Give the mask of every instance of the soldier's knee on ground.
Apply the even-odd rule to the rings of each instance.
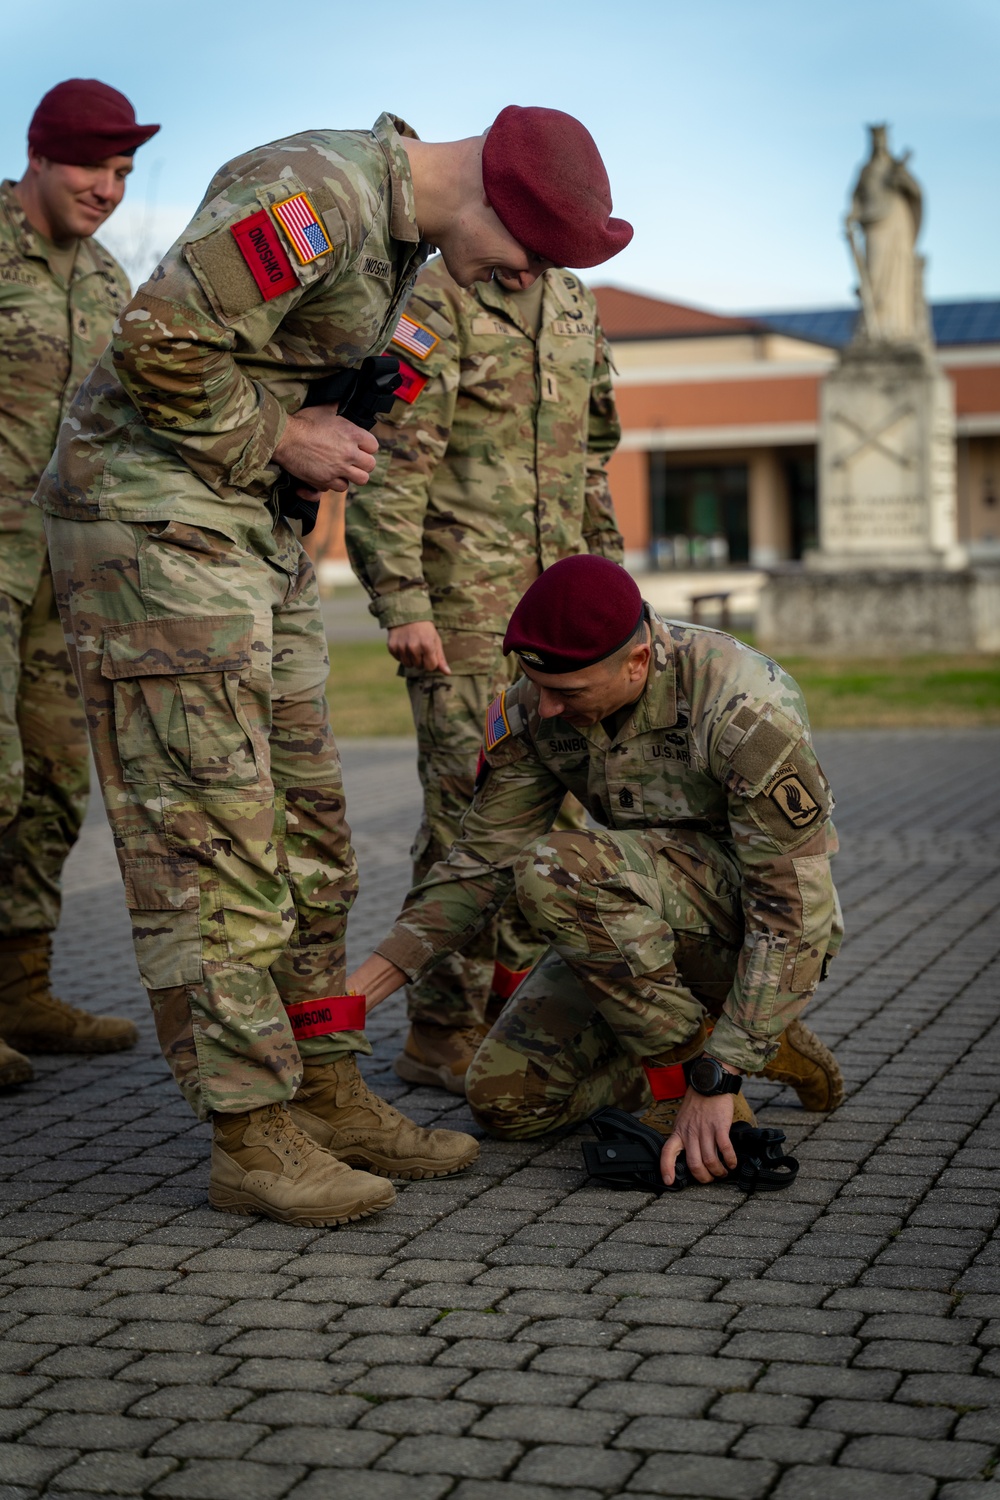
[[[479,1050],[466,1075],[466,1096],[476,1123],[491,1136],[503,1139],[532,1139],[557,1127],[565,1102],[562,1098],[545,1099],[539,1081],[532,1076],[532,1064],[526,1059],[521,1069],[490,1067],[488,1039]]]

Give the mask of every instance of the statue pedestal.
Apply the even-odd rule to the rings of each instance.
[[[822,383],[820,402],[819,487],[820,549],[809,560],[809,566],[825,572],[864,569],[945,569],[962,567],[968,559],[957,541],[954,397],[952,387],[928,348],[915,344],[894,345],[859,342],[847,347],[836,369]]]
[[[820,549],[803,564],[772,571],[761,593],[757,629],[759,644],[774,655],[791,652],[852,657],[1000,649],[1000,568],[971,567],[957,539],[954,402],[952,388],[926,343],[869,343],[862,339],[850,346],[822,386],[820,408],[819,489]]]

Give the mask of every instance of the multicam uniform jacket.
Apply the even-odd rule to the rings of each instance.
[[[383,114],[370,131],[311,131],[253,150],[223,167],[212,181],[196,216],[119,319],[111,346],[85,384],[60,432],[58,450],[38,489],[42,510],[73,519],[111,518],[135,522],[176,520],[214,528],[238,541],[271,522],[263,506],[280,471],[269,461],[287,420],[303,403],[309,383],[386,347],[417,270],[427,255],[414,218],[412,178],[400,136],[414,134],[403,122]]]
[[[775,663],[722,633],[658,619],[651,611],[653,654],[647,684],[627,721],[611,742],[602,724],[583,729],[538,716],[538,690],[523,676],[505,696],[504,709],[510,729],[485,755],[487,765],[457,844],[408,897],[398,922],[377,950],[411,977],[423,973],[439,955],[458,949],[513,888],[512,865],[520,852],[548,831],[566,791],[573,791],[598,823],[611,830],[677,829],[708,836],[719,852],[718,869],[705,866],[704,879],[737,883],[744,932],[736,976],[713,1035],[712,1054],[751,1073],[763,1067],[788,1019],[798,1012],[841,942],[842,924],[828,859],[837,849],[830,790],[813,750],[800,688]],[[738,932],[724,934],[727,942],[741,941]]]
[[[0,535],[0,590],[27,605],[34,598],[46,552],[40,512],[29,503],[56,443],[58,428],[80,384],[107,345],[116,313],[129,296],[128,280],[114,259],[94,238],[80,241],[69,284],[49,266],[44,242],[26,219],[10,180],[0,184]]]
[[[622,546],[608,490],[606,463],[621,437],[611,386],[608,353],[592,295],[572,272],[553,268],[545,273],[540,327],[537,334],[514,295],[493,281],[462,290],[437,258],[422,271],[389,351],[406,362],[404,396],[375,430],[381,449],[370,483],[351,494],[347,512],[347,542],[353,568],[373,599],[372,610],[385,628],[430,619],[441,630],[501,637],[516,602],[543,569],[564,556],[588,550],[621,561]],[[495,670],[492,662],[455,666],[456,671]]]

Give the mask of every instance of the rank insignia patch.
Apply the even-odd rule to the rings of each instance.
[[[303,192],[272,207],[272,211],[286,233],[301,263],[308,264],[332,250],[332,245],[308,198]]]
[[[262,209],[232,226],[231,232],[265,300],[271,300],[299,286],[299,280],[267,212]]]
[[[403,313],[392,336],[392,341],[422,360],[427,358],[441,340],[423,325]]]
[[[399,374],[401,381],[395,392],[396,398],[401,400],[408,404],[413,404],[427,383],[428,377],[420,374],[415,370],[404,360],[399,360]]]
[[[779,780],[768,790],[768,795],[793,825],[800,828],[808,826],[820,814],[820,806],[808,792],[800,779],[794,775],[788,775]]]
[[[510,736],[512,732],[505,705],[506,692],[504,689],[491,703],[487,711],[485,729],[485,748],[487,752],[491,751],[506,738]]]

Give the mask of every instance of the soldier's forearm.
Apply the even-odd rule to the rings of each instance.
[[[366,1009],[370,1011],[404,984],[407,977],[403,971],[376,952],[367,959],[347,979],[347,993],[364,995],[366,999]]]

